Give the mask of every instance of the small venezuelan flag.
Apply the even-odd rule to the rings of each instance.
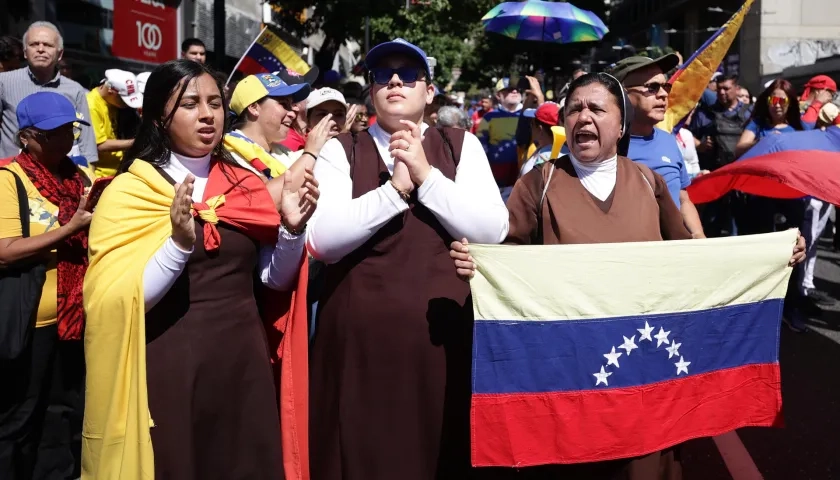
[[[669,96],[669,105],[665,118],[658,126],[661,130],[670,131],[675,131],[679,129],[689,113],[697,104],[730,47],[754,1],[746,0],[742,7],[710,38],[691,56],[671,78],[669,82],[673,84],[673,88]]]
[[[302,75],[308,72],[310,68],[308,64],[300,58],[290,46],[267,28],[263,28],[259,35],[251,45],[240,60],[231,75],[237,71],[241,72],[245,75],[274,72],[284,69],[292,70]]]

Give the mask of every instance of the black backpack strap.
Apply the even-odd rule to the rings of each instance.
[[[4,170],[7,171],[13,175],[15,180],[19,206],[19,214],[21,225],[22,237],[27,239],[30,235],[30,230],[29,215],[30,217],[28,196],[24,184],[18,175],[10,169],[4,167],[0,167],[0,170]]]

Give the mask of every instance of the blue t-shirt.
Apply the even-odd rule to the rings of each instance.
[[[762,122],[756,122],[755,120],[751,120],[744,129],[754,133],[756,140],[759,140],[768,135],[787,133],[797,131],[792,126],[788,125],[782,128],[774,128],[767,125]]]
[[[632,160],[646,166],[663,177],[668,187],[669,192],[678,208],[680,207],[680,191],[690,186],[690,179],[680,150],[675,137],[660,129],[654,127],[654,133],[649,136],[637,136],[631,135],[628,157]]]

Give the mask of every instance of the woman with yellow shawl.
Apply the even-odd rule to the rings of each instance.
[[[226,106],[222,87],[204,65],[178,59],[158,67],[147,81],[143,120],[132,149],[127,151],[119,174],[103,194],[95,212],[90,235],[90,265],[85,281],[87,392],[83,437],[83,478],[100,480],[167,479],[189,480],[307,478],[306,341],[304,229],[320,195],[311,172],[306,172],[300,189],[293,191],[291,173],[267,183],[236,163],[221,144]]]

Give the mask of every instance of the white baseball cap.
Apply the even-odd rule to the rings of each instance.
[[[137,77],[133,73],[117,69],[110,69],[105,71],[105,78],[110,87],[116,90],[118,94],[128,106],[135,109],[142,108],[143,100],[143,95],[139,89]]]
[[[140,73],[136,75],[137,82],[137,86],[140,94],[145,95],[145,90],[146,84],[151,73],[147,71]]]
[[[329,101],[335,101],[340,103],[347,109],[347,103],[342,93],[332,88],[324,87],[311,92],[307,100],[307,112],[316,106]]]

